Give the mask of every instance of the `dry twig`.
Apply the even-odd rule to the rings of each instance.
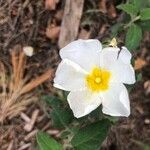
[[[27,141],[35,135],[38,131],[38,129],[36,129],[34,130],[28,134],[24,137],[24,140]]]
[[[26,131],[30,132],[32,129],[37,118],[39,113],[39,110],[37,108],[33,113],[31,119],[31,121],[26,124],[24,128]]]

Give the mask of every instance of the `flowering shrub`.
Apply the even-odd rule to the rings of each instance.
[[[54,80],[54,87],[55,87],[64,91],[59,91],[58,97],[44,97],[44,100],[52,107],[52,111],[50,114],[54,127],[61,128],[60,139],[60,143],[59,143],[51,137],[41,132],[37,133],[37,141],[41,150],[60,150],[64,149],[87,150],[98,150],[105,139],[110,128],[117,120],[118,116],[127,117],[130,115],[130,102],[128,92],[125,84],[129,85],[135,83],[135,75],[139,80],[139,77],[134,70],[131,63],[131,51],[139,48],[140,42],[142,39],[143,31],[149,30],[150,16],[149,0],[144,2],[141,0],[130,0],[125,4],[120,4],[117,8],[124,12],[124,16],[122,20],[111,27],[111,33],[110,38],[117,37],[119,40],[121,32],[125,34],[125,46],[118,46],[116,41],[114,38],[109,45],[102,45],[97,39],[81,40],[77,40],[72,42],[60,50],[61,61],[57,68]]]
[[[64,93],[61,98],[51,97],[44,97],[45,101],[51,106],[53,110],[50,115],[53,121],[54,126],[58,128],[64,129],[61,134],[61,135],[65,134],[65,138],[69,143],[61,145],[47,135],[41,132],[37,133],[37,140],[40,147],[45,147],[45,150],[51,149],[52,145],[54,145],[58,148],[55,149],[65,149],[69,147],[74,147],[74,149],[81,150],[85,149],[85,144],[88,150],[98,149],[107,135],[112,123],[116,120],[116,116],[125,116],[128,117],[130,114],[130,105],[128,93],[126,88],[124,84],[131,84],[135,83],[135,73],[133,68],[131,64],[131,54],[125,46],[118,48],[114,38],[108,47],[103,48],[101,43],[98,40],[90,39],[88,40],[77,40],[72,42],[60,50],[60,55],[62,60],[58,66],[55,76],[54,81],[54,86],[59,89],[70,92],[62,92]],[[70,107],[66,107],[66,98],[68,102]],[[114,118],[109,116],[115,116]],[[49,146],[46,144],[49,143]]]

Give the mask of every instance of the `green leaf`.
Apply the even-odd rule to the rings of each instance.
[[[62,101],[58,98],[54,96],[44,96],[41,98],[45,101],[47,101],[45,102],[53,108],[54,107],[61,107],[59,106],[63,105]]]
[[[125,43],[128,49],[131,50],[135,49],[136,48],[140,45],[140,42],[142,38],[142,32],[141,28],[137,25],[136,24],[132,24],[127,31],[126,38],[125,39]]]
[[[148,144],[144,144],[143,149],[144,150],[150,150],[150,145]]]
[[[138,10],[145,8],[148,8],[150,5],[150,0],[129,0],[129,4],[130,3],[136,6]]]
[[[75,135],[71,141],[71,143],[73,146],[75,150],[99,150],[100,147],[102,143],[105,139],[107,135],[108,131],[109,128],[111,124],[110,121],[106,120],[102,120],[100,121],[99,121],[95,123],[93,123],[87,126],[80,129]]]
[[[87,117],[93,118],[95,120],[100,120],[103,116],[102,110],[102,106],[100,106],[97,108],[88,115]]]
[[[139,11],[143,3],[143,0],[131,0],[128,2],[131,2]]]
[[[145,1],[142,0],[142,3],[140,8],[142,9],[145,8],[149,8],[150,6],[150,0],[143,0]]]
[[[71,123],[74,117],[72,112],[70,108],[65,106],[65,105],[59,98],[52,96],[44,96],[43,98],[47,103],[49,105],[52,107],[52,113],[51,111],[50,116],[53,122],[53,125],[58,128],[62,128],[67,127],[69,123]]]
[[[117,23],[111,27],[111,37],[116,37],[118,33],[122,30],[123,30],[123,24],[121,23]]]
[[[136,81],[141,81],[142,79],[142,73],[136,73]]]
[[[141,21],[138,23],[140,27],[141,27],[143,31],[150,31],[150,20],[144,20],[146,21]]]
[[[150,8],[146,8],[142,10],[141,10],[140,14],[141,18],[139,19],[144,20],[149,20],[150,18]]]
[[[60,144],[55,140],[47,134],[40,131],[37,133],[36,140],[37,138],[37,142],[39,146],[40,150],[62,150],[62,148],[61,144]]]
[[[67,127],[69,123],[71,123],[74,117],[71,110],[68,108],[53,108],[53,110],[50,115],[52,119],[53,123],[53,125],[57,128],[62,128]]]
[[[137,7],[135,5],[131,4],[121,4],[117,6],[117,8],[124,11],[132,16],[134,15],[135,17],[137,15],[138,11]]]

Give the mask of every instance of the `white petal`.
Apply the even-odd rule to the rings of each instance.
[[[125,64],[119,61],[116,61],[116,62],[112,64],[110,69],[112,73],[112,80],[110,81],[115,82],[120,82],[128,84],[134,84],[135,82],[135,72],[132,66],[133,65],[127,64]]]
[[[108,48],[104,48],[100,53],[100,65],[101,67],[106,69],[110,69],[111,64],[112,64],[117,61],[118,54],[119,50],[119,48],[107,47]]]
[[[103,113],[113,116],[126,116],[126,117],[130,115],[130,106],[128,93],[126,87],[122,84],[111,84],[110,87],[110,89],[106,92],[102,94],[102,100],[103,110],[102,108]]]
[[[118,60],[122,61],[124,64],[130,64],[131,58],[132,56],[128,49],[126,47],[122,47],[118,57]]]
[[[54,81],[54,86],[60,89],[61,89],[65,90],[70,91],[80,90],[85,88],[85,83],[86,85],[85,78],[86,72],[78,65],[73,62],[64,59],[59,65],[56,71]]]
[[[70,92],[67,98],[69,104],[71,109],[72,109],[73,113],[76,118],[79,118],[84,116],[88,114],[98,107],[101,103],[101,100],[98,94],[94,93],[89,92],[91,91],[85,90],[84,91]]]
[[[100,66],[105,68],[108,69],[110,68],[110,65],[117,61],[119,61],[125,64],[130,64],[131,58],[131,54],[126,47],[122,47],[121,50],[121,52],[119,48],[110,47],[106,47],[108,48],[105,48],[102,50],[100,56],[101,54],[100,59]]]
[[[133,68],[130,63],[131,57],[131,53],[127,50],[128,49],[124,47],[123,46],[121,52],[119,48],[107,47],[109,48],[105,48],[101,51],[100,64],[101,67],[111,71],[112,72],[112,76],[111,81],[114,82],[120,82],[128,84],[132,84],[135,83],[135,73]]]
[[[99,53],[102,48],[102,47],[101,43],[97,40],[90,39],[88,40],[83,40],[79,39],[81,40],[77,40],[73,42],[72,42],[60,50],[60,55],[62,59],[68,59],[80,65],[80,66],[88,71],[91,71],[91,68],[96,65],[98,66],[99,65],[100,53]]]

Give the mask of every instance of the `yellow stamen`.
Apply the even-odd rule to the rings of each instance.
[[[100,77],[96,77],[95,80],[96,83],[100,83],[101,82],[101,78]]]
[[[116,38],[113,38],[110,43],[109,45],[113,47],[117,47],[117,42]]]
[[[100,67],[97,67],[93,68],[93,69],[90,74],[86,76],[86,80],[87,86],[91,91],[95,92],[104,91],[108,89],[109,87],[109,83],[111,75],[112,74],[108,71],[104,69],[98,68]]]

